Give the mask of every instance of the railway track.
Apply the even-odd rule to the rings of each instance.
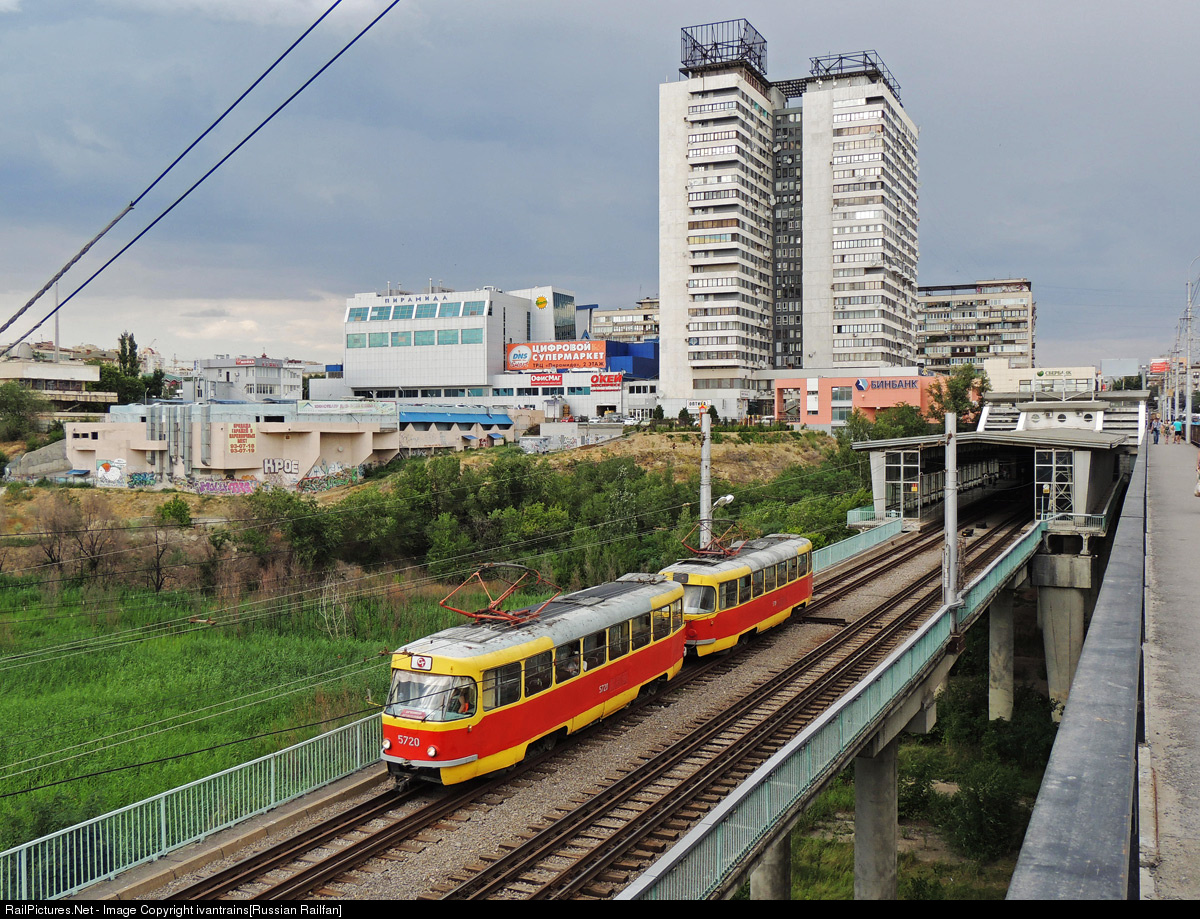
[[[871,654],[899,641],[905,626],[881,627],[879,611],[846,624],[840,633],[764,684],[756,685],[740,704],[722,716],[612,783],[621,793],[618,805],[602,810],[599,805],[615,795],[613,787],[601,790],[506,857],[480,864],[477,874],[439,892],[450,897],[502,896],[531,898],[611,895],[640,866],[652,861],[671,840],[696,820],[805,723],[803,712],[823,709],[873,665]],[[489,781],[446,790],[424,787],[381,795],[338,818],[172,895],[172,899],[295,899],[318,891],[355,868],[437,828],[447,831],[456,816],[505,796],[505,787],[522,777],[537,779],[553,753],[532,759]],[[806,611],[806,618],[883,569],[892,569],[941,544],[941,533],[907,537],[828,574],[817,582],[820,595]],[[738,664],[737,653],[689,666],[669,687],[673,694],[693,682],[718,679]],[[578,733],[581,740],[601,731],[621,731],[630,718],[646,718],[660,700],[640,699],[615,721],[609,719]],[[831,664],[834,645],[852,641],[854,635],[872,637],[843,664]],[[759,639],[764,646],[781,638],[778,628]],[[614,809],[638,816],[621,822],[610,816]],[[406,812],[420,800],[431,795],[436,799]],[[934,571],[925,578],[936,582],[941,575]],[[537,864],[560,865],[554,872]],[[526,859],[523,868],[512,859]],[[994,539],[1004,535],[997,526]]]
[[[439,892],[442,899],[557,899],[610,897],[661,854],[668,841],[681,835],[729,791],[877,665],[940,601],[940,572],[931,572],[912,586],[917,598],[896,597],[882,604],[742,698],[740,702],[627,775],[546,827],[518,848],[503,855],[457,885]],[[973,546],[973,566],[986,564],[994,547],[1002,547],[1018,526],[997,528]]]

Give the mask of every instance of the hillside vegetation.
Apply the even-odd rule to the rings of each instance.
[[[548,457],[529,457],[512,448],[398,461],[356,486],[313,498],[277,490],[240,497],[8,484],[0,501],[0,704],[5,723],[21,726],[0,739],[0,849],[148,796],[377,711],[387,688],[389,649],[455,621],[436,601],[482,562],[519,560],[568,590],[634,571],[655,571],[687,552],[681,544],[696,524],[699,444],[694,432],[636,435],[596,448]],[[866,501],[864,460],[822,434],[750,431],[717,436],[713,490],[737,497],[718,517],[717,532],[736,522],[746,536],[782,531],[806,534],[819,545],[846,536],[845,511]]]

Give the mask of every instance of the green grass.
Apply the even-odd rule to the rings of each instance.
[[[405,642],[464,620],[430,599],[409,597],[402,591],[347,599],[345,617],[334,634],[314,601],[245,603],[223,609],[194,595],[70,589],[49,597],[33,586],[10,582],[0,593],[0,722],[7,726],[0,739],[0,850],[277,750],[381,709],[389,681],[389,652]],[[189,623],[191,617],[216,620],[216,625]]]

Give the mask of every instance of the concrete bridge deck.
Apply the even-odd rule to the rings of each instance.
[[[1200,498],[1192,496],[1196,483],[1197,448],[1191,445],[1142,445],[1149,462],[1147,525],[1147,567],[1145,661],[1145,743],[1141,757],[1141,897],[1157,899],[1200,899]]]

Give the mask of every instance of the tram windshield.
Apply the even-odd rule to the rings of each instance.
[[[698,585],[685,585],[683,601],[685,614],[692,614],[711,613],[716,609],[716,592],[714,587]]]
[[[431,722],[451,721],[470,717],[475,714],[477,702],[476,684],[470,678],[420,673],[395,669],[384,713],[391,716]]]

